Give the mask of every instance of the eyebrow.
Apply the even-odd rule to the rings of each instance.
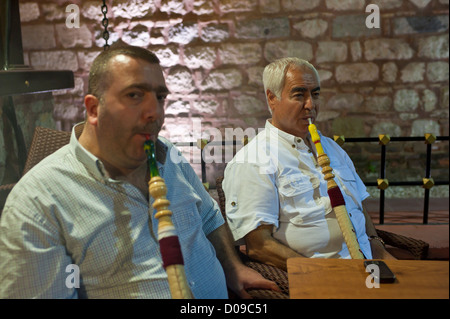
[[[155,91],[153,92],[168,94],[169,92],[168,88],[165,86],[160,85],[160,86],[155,87],[150,84],[146,83],[134,83],[124,88],[122,91],[123,92],[127,91],[127,90],[135,88],[150,92]]]
[[[307,92],[308,90],[307,88],[303,87],[294,87],[291,91],[291,93],[302,92]],[[320,91],[320,87],[317,87],[311,90],[312,93],[318,91]]]

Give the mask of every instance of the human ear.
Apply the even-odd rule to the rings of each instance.
[[[99,100],[97,97],[91,94],[87,94],[84,99],[84,103],[86,108],[86,121],[90,123],[92,125],[97,125],[98,120],[98,116]]]
[[[278,99],[275,94],[268,89],[267,89],[266,94],[267,96],[267,100],[270,108],[272,112],[273,112],[275,108],[278,103]]]

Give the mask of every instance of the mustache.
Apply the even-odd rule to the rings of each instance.
[[[135,130],[135,133],[145,133],[151,135],[156,135],[161,131],[163,123],[163,121],[153,121],[155,122],[151,122],[146,125],[141,127],[137,127]]]

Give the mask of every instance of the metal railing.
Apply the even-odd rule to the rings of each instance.
[[[380,190],[379,211],[379,223],[384,225],[385,201],[385,191],[388,187],[405,186],[420,186],[424,188],[424,199],[423,224],[428,224],[430,191],[433,186],[445,185],[449,185],[449,180],[441,180],[435,181],[431,176],[432,144],[436,141],[449,141],[449,136],[436,136],[432,134],[425,134],[424,136],[406,137],[389,137],[389,135],[380,135],[377,137],[353,138],[346,138],[343,136],[334,136],[334,140],[342,147],[346,143],[370,143],[377,142],[380,146],[380,165],[379,178],[375,181],[364,181],[365,186],[375,186]],[[424,178],[420,181],[389,181],[386,175],[386,161],[387,145],[391,142],[419,142],[422,141],[426,144],[426,164]],[[206,169],[206,163],[203,154],[203,150],[208,146],[244,146],[248,141],[247,137],[241,141],[209,141],[205,139],[200,139],[195,142],[183,142],[173,143],[178,147],[197,147],[202,151],[201,158],[201,179],[206,188],[210,188],[207,182]]]
[[[407,137],[390,137],[387,135],[379,135],[379,137],[365,138],[347,138],[336,136],[334,138],[336,142],[342,146],[346,142],[366,143],[369,142],[378,142],[380,146],[380,166],[379,177],[376,182],[365,181],[365,186],[375,186],[380,190],[379,213],[379,223],[384,225],[385,201],[385,191],[388,187],[403,186],[420,186],[424,188],[423,224],[428,224],[430,191],[433,186],[444,185],[449,185],[449,179],[436,181],[431,176],[431,168],[432,144],[436,141],[449,141],[449,136],[436,136],[428,133],[423,136]],[[386,174],[386,161],[387,145],[391,142],[419,142],[422,141],[426,144],[426,158],[425,173],[423,179],[420,181],[388,181]]]

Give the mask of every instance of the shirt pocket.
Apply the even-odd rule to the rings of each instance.
[[[356,178],[351,169],[345,166],[340,166],[333,168],[333,170],[335,174],[341,181],[350,193],[354,196],[358,196],[359,194]],[[345,188],[340,191],[346,192]]]
[[[302,174],[294,174],[280,177],[278,190],[280,195],[280,222],[290,222],[296,225],[303,225],[306,223],[312,223],[324,216],[325,212],[323,205],[318,205],[314,199],[314,192],[318,192],[318,183],[314,182],[314,179],[311,181],[309,176]]]
[[[282,196],[287,197],[291,197],[299,195],[313,190],[313,186],[310,180],[309,176],[302,174],[296,174],[292,175],[281,176],[279,179],[279,191]]]

